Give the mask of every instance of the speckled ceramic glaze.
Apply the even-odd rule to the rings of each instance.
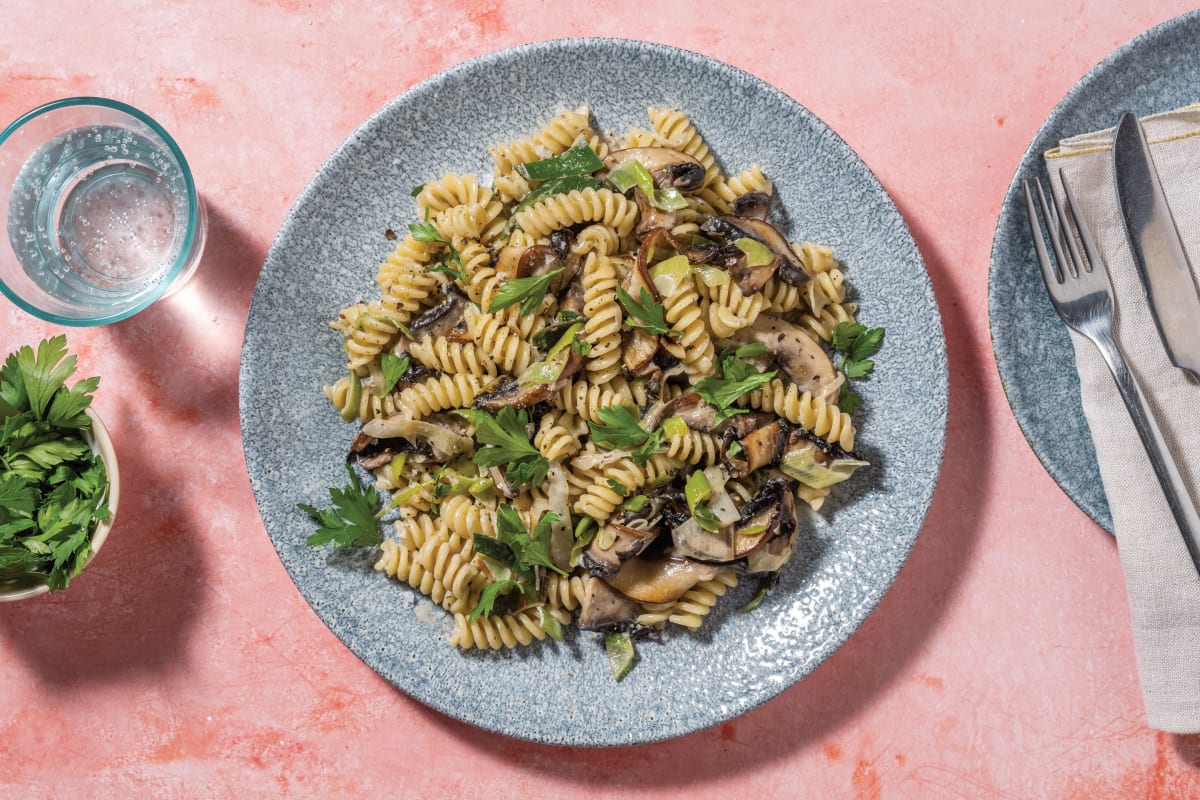
[[[858,157],[838,136],[792,99],[747,74],[690,52],[644,43],[614,40],[564,40],[524,46],[470,61],[414,87],[372,116],[330,157],[295,204],[269,253],[250,310],[241,365],[241,416],[247,464],[263,520],[282,561],[309,604],[353,652],[402,691],[447,714],[493,731],[537,741],[578,745],[617,745],[665,739],[716,724],[762,703],[806,675],[845,641],[876,605],[909,554],[931,499],[943,450],[947,405],[947,371],[941,324],[923,262],[895,205]],[[345,484],[344,455],[355,430],[340,420],[320,390],[345,370],[340,338],[326,326],[343,305],[378,294],[372,278],[391,246],[384,230],[404,231],[416,214],[411,188],[448,171],[491,175],[487,145],[532,134],[562,108],[589,104],[603,131],[648,125],[646,106],[684,109],[729,172],[758,163],[775,181],[790,238],[830,243],[859,295],[862,321],[888,329],[876,376],[861,385],[860,450],[875,466],[837,489],[820,517],[805,518],[803,541],[776,589],[753,614],[735,611],[752,589],[748,580],[726,599],[696,635],[678,629],[639,647],[640,661],[621,684],[613,683],[597,636],[582,632],[513,652],[460,653],[447,643],[452,621],[440,608],[372,569],[374,553],[340,554],[304,546],[312,523],[294,508],[297,502],[326,503],[327,487]]]
[[[989,285],[989,309],[993,346],[1002,383],[1018,423],[1030,445],[1056,482],[1086,514],[1111,533],[1112,520],[1081,402],[1079,380],[1067,328],[1053,310],[1036,263],[1020,181],[1046,174],[1041,155],[1066,137],[1114,126],[1123,112],[1132,111],[1140,116],[1200,101],[1200,61],[1195,56],[1200,37],[1200,11],[1172,19],[1126,43],[1090,71],[1055,107],[1026,151],[1005,196],[994,238]]]

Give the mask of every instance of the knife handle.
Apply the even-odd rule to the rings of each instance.
[[[1123,355],[1109,332],[1093,337],[1112,374],[1163,491],[1169,507],[1178,525],[1198,575],[1200,577],[1200,515],[1191,497],[1178,467],[1171,455],[1161,430],[1136,378],[1129,369]]]

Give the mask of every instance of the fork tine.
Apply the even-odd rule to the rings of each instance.
[[[1065,230],[1058,204],[1054,202],[1052,197],[1048,200],[1043,190],[1040,179],[1035,179],[1038,197],[1046,226],[1061,274],[1064,280],[1068,277],[1078,277],[1078,264],[1068,258],[1068,253],[1063,246],[1063,239]]]
[[[1090,230],[1080,215],[1076,212],[1076,203],[1064,173],[1060,168],[1059,175],[1063,188],[1067,209],[1078,232],[1087,256],[1086,262],[1090,271],[1098,265],[1107,269],[1098,251]]]
[[[1082,239],[1085,233],[1081,229],[1085,227],[1076,213],[1074,199],[1069,189],[1064,172],[1060,168],[1059,176],[1063,186],[1064,194],[1064,202],[1056,207],[1060,228],[1066,246],[1069,250],[1077,274],[1084,270],[1090,272],[1096,262],[1089,250],[1089,258],[1084,258],[1077,246],[1074,238],[1070,233],[1070,226],[1064,213],[1063,207],[1065,206]],[[1090,231],[1086,233],[1090,240]]]
[[[1038,262],[1047,285],[1063,283],[1063,276],[1058,270],[1056,264],[1052,263],[1043,238],[1037,212],[1027,180],[1023,180],[1022,184],[1026,203],[1026,208]]]

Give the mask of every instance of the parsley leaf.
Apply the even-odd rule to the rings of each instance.
[[[770,351],[766,344],[756,340],[740,345],[733,353],[739,358],[747,359],[767,355]]]
[[[408,356],[401,357],[390,352],[381,354],[381,365],[384,381],[381,394],[386,395],[391,393],[398,382],[408,370],[411,362]]]
[[[500,596],[509,592],[514,589],[519,588],[520,584],[512,579],[502,579],[489,584],[481,591],[480,598],[477,604],[468,615],[468,621],[473,621],[480,616],[492,616],[496,599]]]
[[[428,269],[429,272],[440,273],[444,273],[461,282],[466,282],[467,276],[464,270],[457,269],[450,265],[450,260],[449,258]],[[453,251],[452,255],[457,255],[457,251]]]
[[[639,419],[635,412],[627,406],[613,406],[596,410],[596,416],[599,422],[588,421],[592,441],[596,444],[611,449],[632,449],[643,443],[649,435],[641,426]]]
[[[308,504],[297,504],[297,508],[310,516],[318,525],[317,531],[305,540],[309,546],[319,546],[332,543],[335,547],[354,546],[370,546],[379,544],[381,538],[375,516],[375,509],[380,503],[380,497],[374,485],[364,487],[351,466],[345,465],[351,482],[343,489],[329,488],[329,494],[333,505],[319,510]]]
[[[607,478],[606,481],[610,489],[617,495],[622,498],[628,497],[629,488],[613,478]]]
[[[514,278],[504,281],[490,303],[486,313],[493,313],[520,302],[520,316],[527,316],[538,311],[547,292],[551,280],[564,270],[560,268],[542,274],[521,278]]]
[[[635,411],[626,406],[614,406],[597,410],[598,423],[588,420],[592,441],[601,446],[611,449],[631,450],[631,456],[634,462],[639,465],[645,464],[662,443],[663,429],[661,425],[653,431],[647,432],[641,426]]]
[[[839,395],[838,406],[844,413],[851,414],[860,406],[861,398],[858,394],[848,388],[848,380],[864,378],[873,371],[875,365],[871,357],[877,353],[882,345],[884,337],[884,328],[870,328],[858,323],[841,322],[836,325],[831,338],[831,342],[836,350],[843,354],[839,368],[847,382],[843,384]]]
[[[769,382],[775,377],[776,371],[761,373],[750,363],[738,357],[736,352],[723,355],[719,362],[721,377],[706,377],[697,382],[693,388],[701,398],[717,409],[719,421],[737,414],[746,413],[746,410],[734,407],[734,403],[745,394]]]
[[[448,243],[435,226],[427,221],[408,224],[409,230],[415,240],[425,243]]]
[[[857,410],[861,403],[861,396],[856,392],[850,389],[848,383],[843,383],[840,389],[837,404],[840,410],[846,414],[853,415]]]
[[[509,406],[504,408],[494,417],[486,412],[474,409],[461,409],[456,412],[475,423],[475,440],[482,446],[476,449],[474,459],[477,466],[484,468],[503,467],[507,481],[515,488],[524,484],[539,485],[545,480],[550,464],[530,442],[527,434],[528,414],[524,409],[518,410]]]
[[[841,368],[846,377],[850,379],[856,379],[864,377],[870,373],[874,367],[874,362],[870,360],[857,361],[852,359],[847,358],[842,361]]]
[[[410,196],[415,197],[419,196],[424,189],[426,184],[421,184],[414,187],[410,192]]]
[[[650,433],[643,444],[632,452],[631,456],[636,465],[644,465],[649,459],[652,454],[657,451],[663,440],[664,430],[661,425]]]
[[[626,321],[631,327],[640,328],[653,335],[668,335],[676,339],[682,334],[678,330],[670,328],[665,321],[665,313],[663,307],[653,299],[652,295],[644,286],[640,288],[639,296],[636,300],[622,286],[616,286],[616,295],[618,300],[628,314]]]

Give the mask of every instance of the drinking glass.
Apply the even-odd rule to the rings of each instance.
[[[124,103],[102,98],[78,97],[58,100],[27,112],[0,132],[0,225],[0,291],[20,307],[43,319],[63,325],[82,326],[112,323],[133,315],[182,285],[197,267],[205,240],[206,215],[185,157],[168,132],[148,115]]]

